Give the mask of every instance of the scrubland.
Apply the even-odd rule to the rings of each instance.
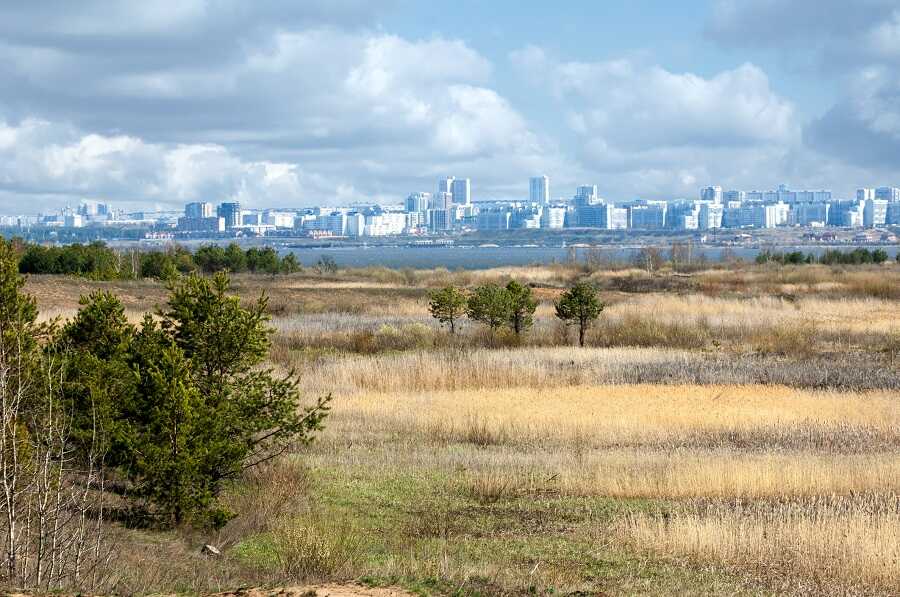
[[[508,594],[883,595],[900,595],[900,266],[879,267],[737,267],[652,275],[628,268],[595,271],[564,265],[466,272],[371,269],[276,277],[238,276],[236,288],[245,297],[268,293],[275,331],[272,367],[302,371],[306,394],[336,396],[326,429],[315,443],[233,485],[225,500],[238,516],[217,533],[187,530],[162,536],[118,530],[122,566],[113,584],[123,592],[215,590],[247,583],[359,579],[372,584],[399,584],[426,594]],[[534,329],[523,339],[487,333],[467,322],[455,338],[439,328],[427,313],[427,291],[448,284],[467,286],[514,277],[533,284],[540,302]],[[28,282],[46,314],[65,316],[76,309],[78,295],[97,287],[117,291],[133,316],[163,300],[163,287],[151,282],[100,283],[36,276]],[[583,350],[553,317],[552,301],[576,278],[596,282],[607,305]],[[222,559],[199,556],[198,546],[210,542],[224,548]]]

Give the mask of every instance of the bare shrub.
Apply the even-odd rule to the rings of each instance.
[[[308,506],[310,483],[308,470],[297,460],[288,458],[275,461],[264,466],[248,470],[240,481],[236,483],[222,498],[222,504],[236,516],[220,531],[218,546],[225,547],[232,545],[249,536],[270,531],[274,523],[289,514]]]

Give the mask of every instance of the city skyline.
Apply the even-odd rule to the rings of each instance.
[[[523,14],[511,2],[313,1],[302,3],[183,0],[142,6],[128,2],[39,3],[0,7],[0,74],[8,83],[0,93],[0,213],[50,212],[86,199],[112,202],[130,209],[177,209],[189,202],[238,202],[248,207],[401,203],[410,192],[439,192],[433,182],[454,172],[460,177],[455,196],[475,201],[531,198],[529,179],[546,173],[553,182],[548,198],[555,201],[579,185],[595,182],[608,200],[695,198],[696,189],[712,184],[728,189],[775,188],[784,180],[797,188],[831,188],[837,197],[854,198],[857,186],[894,186],[900,163],[900,108],[894,99],[900,90],[900,11],[894,1],[868,0],[851,6],[837,1],[738,0],[692,1],[673,6],[641,1],[615,6],[575,1],[564,10],[540,4]]]
[[[279,207],[249,208],[238,201],[186,203],[176,220],[171,212],[128,212],[108,204],[85,200],[76,209],[68,207],[57,213],[34,216],[12,216],[0,214],[0,227],[31,232],[86,229],[96,231],[104,229],[107,236],[126,235],[154,239],[289,236],[320,238],[453,236],[474,232],[501,232],[522,229],[542,230],[587,229],[646,232],[702,233],[723,229],[750,231],[775,228],[795,228],[816,236],[815,230],[827,227],[851,229],[867,228],[885,239],[895,239],[895,234],[884,227],[900,227],[900,187],[865,187],[857,189],[853,198],[835,197],[830,190],[791,189],[785,183],[767,191],[730,189],[717,185],[700,188],[697,197],[666,200],[640,199],[615,203],[600,196],[597,184],[579,185],[570,199],[550,199],[550,177],[542,175],[529,178],[529,199],[520,200],[472,201],[470,178],[442,177],[437,181],[436,192],[420,191],[410,193],[401,204],[362,203],[349,206]]]

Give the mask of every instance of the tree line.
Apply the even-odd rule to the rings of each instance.
[[[775,263],[785,265],[824,264],[825,265],[851,265],[880,264],[888,261],[890,255],[882,248],[871,250],[864,248],[857,248],[850,251],[843,251],[832,249],[824,251],[821,255],[799,251],[785,252],[775,252],[767,250],[758,254],[756,258],[756,264]],[[900,253],[896,260],[900,263]]]
[[[23,274],[57,274],[82,276],[98,280],[153,278],[164,280],[180,274],[200,273],[211,274],[222,271],[241,273],[289,274],[301,271],[302,267],[292,252],[280,257],[272,247],[254,247],[244,250],[235,242],[224,247],[217,245],[204,245],[193,252],[182,246],[176,245],[163,251],[118,251],[99,241],[88,244],[75,244],[60,246],[45,246],[12,241],[19,256],[19,272]]]
[[[451,334],[455,334],[460,321],[465,317],[487,327],[493,334],[502,328],[509,328],[518,338],[533,326],[535,312],[538,304],[531,287],[513,280],[504,286],[491,283],[476,287],[470,293],[452,285],[430,293],[429,310],[433,317],[448,328]],[[605,306],[594,287],[584,282],[579,282],[564,292],[555,303],[555,315],[568,325],[577,326],[580,346],[584,346],[586,332],[597,319]]]
[[[52,587],[82,582],[91,566],[110,554],[100,552],[103,518],[112,511],[132,524],[172,527],[184,524],[219,527],[232,516],[216,500],[226,482],[298,445],[310,441],[328,413],[328,395],[304,406],[294,371],[282,375],[264,366],[273,335],[264,294],[248,307],[231,293],[227,274],[220,272],[208,278],[194,273],[169,279],[167,303],[133,324],[118,297],[99,290],[81,298],[79,311],[71,320],[40,322],[36,300],[24,291],[24,277],[19,274],[20,255],[10,242],[0,239],[0,530],[0,574],[14,586]],[[115,494],[114,506],[102,497]]]

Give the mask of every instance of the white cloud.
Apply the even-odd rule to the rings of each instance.
[[[593,62],[567,62],[554,60],[540,48],[528,47],[511,55],[512,63],[538,87],[552,93],[570,131],[585,171],[594,171],[609,194],[624,199],[639,193],[666,196],[675,193],[693,196],[698,185],[714,182],[739,185],[758,177],[760,170],[769,173],[780,171],[778,164],[800,138],[793,104],[773,91],[765,72],[750,63],[706,77],[690,73],[673,73],[661,67],[628,60]]]
[[[53,179],[48,189],[103,193],[112,186],[114,172],[122,180],[138,160],[147,166],[132,181],[131,196],[178,202],[203,193],[214,201],[233,193],[261,193],[258,204],[277,190],[287,199],[305,204],[353,199],[398,200],[408,191],[431,188],[439,175],[482,176],[475,189],[487,197],[504,191],[513,179],[526,180],[528,164],[554,159],[547,148],[553,144],[535,134],[515,107],[492,87],[492,63],[461,41],[438,37],[416,40],[368,30],[344,29],[316,22],[275,27],[257,15],[254,28],[242,31],[223,55],[194,60],[166,45],[188,43],[205,51],[178,31],[167,37],[150,18],[137,15],[142,44],[106,42],[123,51],[91,51],[67,44],[67,25],[54,21],[34,28],[43,43],[9,33],[3,52],[12,59],[0,64],[0,74],[15,83],[0,95],[0,118],[12,122],[46,121],[76,131],[64,141],[31,139],[30,148],[18,147],[15,155],[53,149],[55,168],[36,170]],[[36,190],[42,186],[37,179],[11,172],[0,186]],[[214,35],[189,11],[173,18],[202,37]],[[97,43],[85,24],[76,26],[85,46]],[[243,3],[222,2],[213,5],[243,11]],[[152,168],[166,168],[167,176],[152,177]],[[129,194],[128,188],[115,188],[117,197]],[[230,26],[235,18],[216,17]],[[284,164],[280,171],[265,164]]]
[[[706,78],[690,73],[672,73],[658,66],[646,66],[625,60],[592,63],[574,62],[555,63],[535,47],[512,55],[514,63],[527,69],[531,76],[546,81],[569,111],[568,117],[571,125],[576,131],[623,150],[637,150],[654,147],[705,146],[744,146],[762,143],[788,141],[796,134],[793,105],[770,89],[767,75],[758,67],[748,63]]]
[[[83,134],[75,129],[37,120],[29,120],[16,125],[0,122],[0,182],[7,192],[26,196],[52,194],[59,204],[76,202],[80,198],[116,199],[130,204],[147,203],[175,207],[186,201],[239,199],[251,207],[301,201],[307,193],[313,192],[326,197],[338,195],[344,187],[323,177],[307,174],[294,164],[243,161],[223,146],[210,144],[170,146],[145,142],[135,137]],[[20,211],[34,211],[18,201],[16,205],[0,205],[8,209],[18,207]]]

